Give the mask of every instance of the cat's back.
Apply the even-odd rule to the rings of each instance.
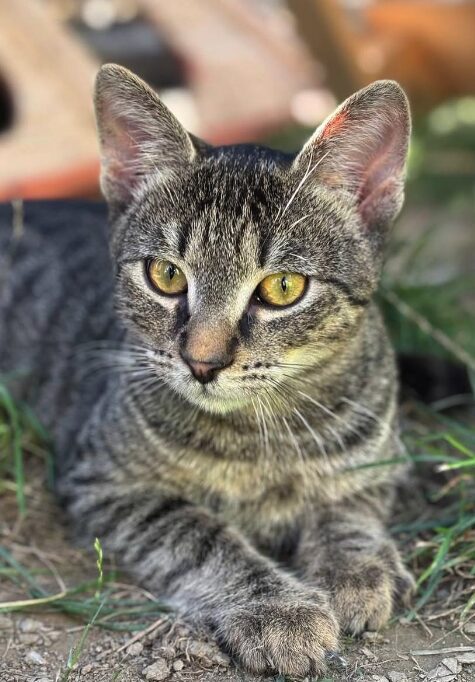
[[[99,202],[59,201],[38,201],[0,205],[0,374],[22,397],[37,402],[31,391],[38,395],[51,384],[60,382],[60,374],[68,373],[68,364],[77,347],[96,340],[107,338],[114,325],[112,294],[113,275],[108,248],[106,207]],[[52,393],[61,394],[57,385]]]

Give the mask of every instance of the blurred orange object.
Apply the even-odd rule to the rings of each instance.
[[[382,67],[384,75],[401,81],[416,100],[431,104],[452,97],[475,93],[475,2],[465,0],[454,2],[427,0],[385,0],[369,5],[365,11],[365,17],[370,34],[379,39],[385,56],[385,62]]]
[[[0,133],[0,199],[76,196],[98,192],[98,156],[91,98],[92,83],[98,65],[82,46],[63,26],[56,22],[37,0],[0,0],[0,76],[12,104],[12,124]]]
[[[451,97],[475,93],[475,3],[468,0],[453,2],[438,0],[375,0],[357,5],[337,0],[288,0],[288,4],[294,13],[301,33],[316,59],[322,63],[326,71],[328,87],[342,99],[369,82],[379,78],[395,78],[405,87],[417,108],[424,109]]]

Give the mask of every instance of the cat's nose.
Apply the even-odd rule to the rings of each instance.
[[[211,382],[219,371],[220,370],[230,365],[232,361],[229,358],[215,359],[207,361],[197,360],[189,356],[186,351],[181,353],[181,357],[189,367],[193,375],[200,383],[205,384]]]

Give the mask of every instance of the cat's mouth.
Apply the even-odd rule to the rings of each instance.
[[[251,403],[251,399],[249,395],[241,390],[238,382],[220,377],[208,383],[203,384],[188,374],[175,377],[173,384],[173,388],[178,394],[189,402],[205,411],[220,414],[228,413],[236,410],[243,409]]]
[[[257,368],[255,364],[251,369],[259,369],[259,374],[249,371],[249,366],[238,367],[234,364],[232,368],[226,368],[204,383],[194,376],[187,367],[174,365],[173,369],[162,376],[165,382],[183,399],[204,411],[217,414],[224,414],[236,411],[255,411],[256,407],[264,411],[285,409],[289,402],[290,394],[287,386],[288,382],[287,377],[284,382],[281,373],[275,371],[270,374],[260,361]]]
[[[223,389],[219,386],[218,382],[202,385],[195,381],[193,384],[192,389],[187,396],[189,400],[206,411],[222,414],[240,409],[249,404],[249,399],[241,394],[236,390]]]

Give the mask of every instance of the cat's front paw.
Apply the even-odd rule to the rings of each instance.
[[[219,635],[223,644],[243,668],[254,674],[279,674],[297,678],[317,675],[323,672],[325,665],[325,655],[335,651],[338,645],[338,627],[336,619],[329,608],[306,600],[299,600],[294,597],[278,597],[266,601],[252,602],[245,606],[232,611]]]
[[[377,630],[384,626],[390,618],[396,601],[400,601],[407,604],[410,600],[415,588],[415,582],[411,575],[404,567],[398,557],[390,562],[385,561],[378,557],[370,557],[363,561],[359,561],[335,571],[331,581],[331,601],[342,631],[355,635],[367,630]]]

